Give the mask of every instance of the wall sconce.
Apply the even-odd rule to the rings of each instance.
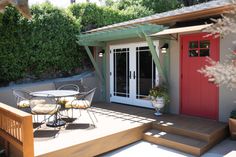
[[[103,55],[105,52],[105,50],[101,50],[101,52],[100,50],[98,56],[101,57],[103,57]]]
[[[167,53],[167,50],[169,47],[168,43],[165,43],[161,48],[160,46],[161,52],[162,53]]]

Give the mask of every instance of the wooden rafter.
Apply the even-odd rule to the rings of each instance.
[[[152,57],[156,66],[158,70],[158,72],[162,78],[165,83],[168,84],[168,81],[167,76],[166,76],[160,63],[159,57],[158,57],[155,46],[154,47],[153,41],[150,36],[149,36],[144,33],[145,35],[146,40],[148,44]]]
[[[101,81],[104,81],[104,78],[98,67],[97,63],[96,62],[88,46],[84,46],[87,53],[90,59],[97,74]]]
[[[163,29],[164,29],[164,27],[160,25],[146,24],[144,25],[139,25],[128,27],[111,30],[104,31],[91,33],[78,35],[77,37],[78,39],[78,43],[83,46],[99,46],[103,47],[104,43],[108,41],[124,39],[131,38],[140,37],[144,37],[143,35],[143,31],[144,31],[148,34],[156,33],[157,32]]]

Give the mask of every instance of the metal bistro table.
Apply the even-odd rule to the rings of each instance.
[[[43,91],[31,92],[30,95],[34,97],[47,97],[54,98],[67,97],[78,95],[79,93],[78,91],[68,90],[47,90]],[[67,123],[66,122],[60,119],[59,120],[56,112],[55,120],[53,121],[48,121],[46,125],[50,127],[56,127],[63,126]]]

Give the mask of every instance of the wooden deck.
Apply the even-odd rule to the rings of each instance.
[[[215,144],[225,136],[225,129],[227,125],[223,123],[220,123],[210,120],[201,119],[192,117],[172,115],[165,115],[157,118],[157,117],[153,115],[154,110],[141,108],[118,104],[104,103],[96,103],[92,106],[98,120],[95,127],[90,125],[91,122],[86,113],[82,111],[82,115],[78,120],[68,124],[65,128],[58,129],[54,129],[43,126],[34,132],[35,156],[40,157],[61,157],[68,156],[73,157],[84,156],[82,157],[91,156],[95,156],[115,149],[129,144],[143,139],[160,144],[154,139],[150,140],[151,137],[154,133],[147,135],[150,129],[161,132],[175,133],[179,136],[184,136],[186,137],[199,135],[199,139],[205,140],[203,143],[211,139],[215,139],[213,136],[219,135],[220,138],[212,143]],[[176,136],[167,136],[175,140]],[[170,143],[165,141],[164,143]],[[169,147],[168,145],[164,145]]]

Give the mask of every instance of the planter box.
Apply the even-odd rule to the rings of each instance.
[[[230,118],[229,119],[229,126],[231,137],[233,140],[236,140],[236,119]]]

